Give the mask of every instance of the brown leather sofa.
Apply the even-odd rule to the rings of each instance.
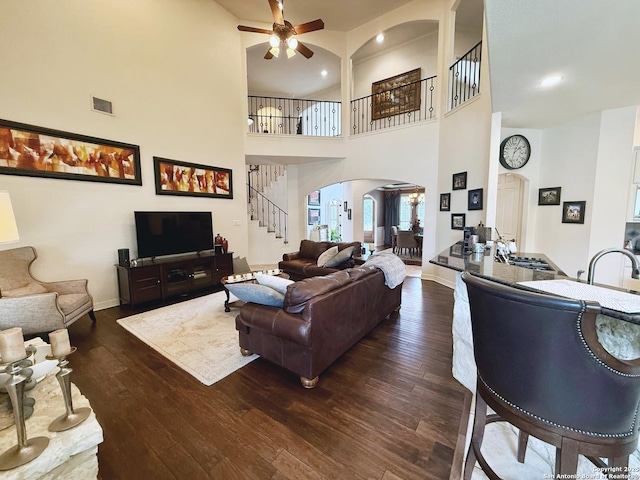
[[[279,262],[278,267],[290,276],[290,278],[295,281],[301,280],[309,277],[325,275],[352,267],[357,263],[357,259],[361,256],[361,244],[359,241],[353,242],[319,242],[308,240],[301,240],[299,251],[291,253],[287,253],[283,255],[283,260]],[[350,246],[354,246],[352,257],[343,263],[334,267],[317,267],[317,261],[320,255],[327,250],[337,244],[339,252]]]
[[[236,320],[236,328],[239,332],[239,345],[244,356],[254,353],[297,374],[305,388],[312,388],[317,384],[320,373],[324,370],[388,316],[400,309],[402,284],[393,289],[386,287],[384,273],[375,267],[364,265],[323,276],[310,278],[288,285],[282,308],[247,303],[242,306]]]

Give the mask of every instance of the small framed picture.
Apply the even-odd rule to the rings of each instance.
[[[348,210],[348,202],[346,201],[343,202],[344,212],[347,212]]]
[[[449,247],[449,256],[451,257],[462,258],[463,256],[463,247],[462,243],[457,243]]]
[[[468,210],[483,210],[483,190],[481,187],[480,189],[468,190]]]
[[[321,191],[317,190],[308,195],[308,205],[313,206],[320,206],[320,192]]]
[[[458,230],[463,230],[465,226],[466,216],[466,214],[458,213],[454,213],[456,214],[451,214],[451,229]]]
[[[561,187],[554,187],[550,188],[540,188],[539,191],[538,205],[560,205]]]
[[[347,216],[348,220],[351,220],[352,218],[352,211],[353,210],[349,209],[347,211]]]
[[[459,173],[453,174],[452,179],[452,189],[455,190],[462,190],[467,188],[467,172],[463,172]]]
[[[318,208],[309,208],[308,211],[308,225],[320,224],[320,209]]]
[[[449,193],[442,193],[444,194],[440,194],[440,211],[449,211],[450,209],[450,200],[451,194]]]
[[[585,215],[585,211],[586,201],[575,201],[571,202],[563,202],[562,223],[584,224]]]

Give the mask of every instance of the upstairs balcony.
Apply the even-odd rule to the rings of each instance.
[[[349,126],[343,127],[342,102],[316,99],[289,98],[249,95],[248,100],[248,133],[272,137],[293,136],[310,141],[309,137],[336,139],[392,129],[437,119],[438,96],[447,95],[446,108],[451,111],[480,94],[481,41],[449,67],[449,77],[445,85],[437,83],[437,75],[421,79],[402,74],[373,86],[374,93],[350,101],[348,115]],[[248,149],[247,156],[274,155],[267,146],[272,145],[282,147],[282,142],[266,142],[267,148],[261,152],[258,147]],[[420,70],[416,69],[413,73],[419,74]]]

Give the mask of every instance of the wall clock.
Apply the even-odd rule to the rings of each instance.
[[[500,146],[500,164],[507,169],[513,170],[521,168],[528,162],[531,152],[530,143],[523,135],[513,135],[504,139]]]

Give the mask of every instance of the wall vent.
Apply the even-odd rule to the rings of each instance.
[[[114,115],[113,110],[113,105],[111,101],[106,100],[102,99],[92,96],[92,110],[111,115]]]

